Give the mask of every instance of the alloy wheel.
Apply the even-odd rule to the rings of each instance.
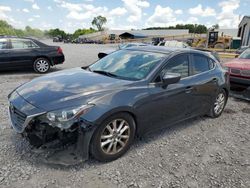
[[[106,126],[103,130],[103,131],[101,135],[100,142],[101,148],[103,152],[109,155],[113,155],[119,153],[127,144],[130,137],[130,128],[127,121],[126,121],[122,119],[115,119],[106,125]]]
[[[49,69],[49,65],[48,61],[44,60],[45,59],[41,59],[37,61],[35,65],[36,66],[36,70],[39,72],[44,73],[48,71]]]
[[[226,101],[226,97],[225,97],[224,93],[219,93],[215,101],[214,106],[214,111],[216,115],[217,113],[217,115],[221,113],[224,107]]]

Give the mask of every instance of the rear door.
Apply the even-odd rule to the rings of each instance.
[[[36,49],[39,48],[35,43],[28,39],[20,39],[12,38],[14,39],[10,39],[11,53],[9,53],[9,58],[13,67],[29,67],[33,65],[33,58],[35,57],[36,53]]]
[[[9,64],[9,55],[10,51],[9,46],[9,39],[5,38],[1,38],[0,41],[0,70],[4,68],[8,68]]]
[[[218,90],[218,79],[216,71],[214,71],[215,69],[216,64],[214,60],[207,56],[202,54],[196,53],[192,53],[191,56],[191,71],[193,82],[196,83],[192,85],[192,91],[191,93],[193,97],[191,98],[195,99],[195,103],[193,103],[192,110],[193,111],[197,114],[206,113],[210,108],[213,100]]]

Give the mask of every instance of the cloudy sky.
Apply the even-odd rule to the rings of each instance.
[[[221,28],[237,28],[240,18],[244,15],[250,14],[249,10],[250,4],[250,0],[180,0],[96,0],[0,0],[0,18],[7,21],[14,26],[18,28],[23,28],[27,25],[41,29],[60,28],[68,32],[72,32],[78,28],[90,28],[93,17],[100,15],[107,17],[108,21],[106,26],[110,29],[137,29],[156,26],[169,26],[179,24],[191,23],[204,24],[208,26],[218,23]]]

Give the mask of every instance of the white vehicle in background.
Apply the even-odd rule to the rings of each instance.
[[[171,40],[167,41],[162,41],[156,46],[163,46],[173,48],[189,48],[189,45],[187,43],[178,41],[176,40]]]

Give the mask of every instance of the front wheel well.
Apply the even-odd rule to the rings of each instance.
[[[227,88],[222,88],[225,92],[228,98],[229,95],[229,92]]]

